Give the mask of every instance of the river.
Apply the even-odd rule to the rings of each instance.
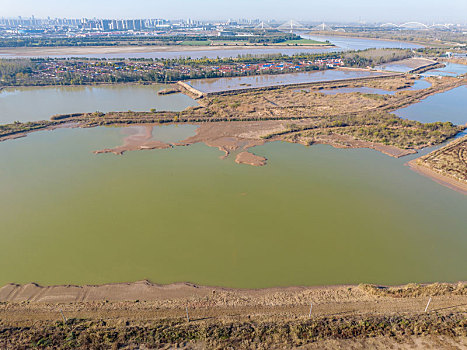
[[[4,52],[0,52],[0,58],[37,57],[82,57],[114,59],[123,58],[163,58],[167,59],[184,57],[199,58],[207,57],[210,58],[217,58],[236,57],[239,55],[257,55],[280,54],[290,55],[304,53],[317,53],[338,52],[346,50],[359,50],[371,48],[406,48],[413,49],[420,48],[423,46],[405,42],[380,40],[361,38],[354,38],[335,36],[327,36],[309,35],[305,33],[298,33],[304,38],[322,41],[328,40],[337,47],[332,48],[320,49],[299,48],[299,46],[281,47],[279,48],[274,46],[245,48],[239,47],[234,49],[230,48],[226,49],[220,48],[213,50],[208,50],[201,48],[198,50],[177,50],[175,46],[171,51],[157,50],[142,52],[137,50],[128,52],[123,51],[118,53],[111,52],[106,48],[98,49],[99,52],[95,52],[97,48],[80,48],[83,53],[77,53],[55,52],[52,47],[51,52],[45,54],[40,53],[40,50],[36,53],[26,50],[7,50]],[[75,47],[69,48],[74,51]]]

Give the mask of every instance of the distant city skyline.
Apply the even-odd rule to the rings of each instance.
[[[29,17],[33,15],[38,18],[55,17],[78,18],[162,18],[173,19],[190,18],[198,20],[241,18],[251,19],[255,18],[285,20],[292,18],[299,21],[363,22],[382,22],[389,21],[393,22],[416,21],[427,23],[467,23],[467,0],[448,0],[441,2],[437,0],[394,0],[382,2],[376,2],[372,0],[339,0],[327,1],[305,0],[231,0],[227,1],[215,0],[174,0],[170,1],[148,0],[134,0],[130,1],[116,0],[40,0],[0,0],[1,4],[0,17]]]

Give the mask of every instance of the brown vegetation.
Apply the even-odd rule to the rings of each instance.
[[[404,120],[390,113],[395,110],[413,104],[433,94],[442,92],[467,83],[467,77],[457,78],[448,77],[428,79],[432,85],[428,89],[396,91],[393,95],[364,94],[356,92],[344,94],[326,95],[318,92],[322,88],[330,88],[360,86],[367,86],[396,90],[413,84],[414,78],[409,75],[399,75],[384,78],[314,84],[308,89],[297,90],[289,87],[282,87],[272,90],[239,92],[235,94],[211,96],[200,95],[193,91],[189,94],[198,95],[200,106],[188,108],[181,112],[120,112],[80,114],[60,116],[53,116],[53,120],[34,123],[18,123],[0,126],[0,140],[9,137],[21,135],[34,130],[53,127],[71,122],[82,127],[89,127],[109,125],[151,124],[162,123],[197,123],[203,125],[196,136],[188,139],[178,145],[202,142],[220,149],[227,154],[233,150],[243,150],[268,140],[282,140],[306,144],[319,143],[327,143],[339,147],[370,147],[394,156],[400,156],[411,153],[420,148],[438,144],[452,137],[466,126],[454,126],[450,123],[423,123]],[[168,145],[141,144],[136,149],[168,147]],[[118,154],[125,149],[116,149]],[[183,82],[179,87],[184,88]]]
[[[24,285],[11,284],[0,288],[0,348],[113,348],[168,348],[177,346],[187,348],[290,348],[302,346],[319,349],[333,349],[345,344],[347,348],[364,348],[370,344],[379,344],[380,349],[398,348],[400,344],[407,344],[407,348],[416,348],[414,344],[426,345],[418,348],[442,349],[465,344],[467,324],[465,316],[467,300],[465,283],[452,284],[412,285],[393,287],[368,285],[323,287],[297,287],[244,290],[200,286],[186,283],[161,286],[142,281],[133,283],[92,286],[60,286],[42,287],[34,284]],[[424,313],[429,297],[433,297],[428,309]],[[310,302],[313,306],[310,317]]]

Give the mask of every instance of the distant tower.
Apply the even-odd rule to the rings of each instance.
[[[258,24],[255,28],[256,29],[264,30],[269,29],[271,29],[271,26],[270,26],[263,21],[262,22]]]
[[[279,30],[288,30],[291,32],[293,32],[295,30],[302,30],[306,29],[303,25],[296,21],[292,20],[291,20],[287,22],[278,27]]]

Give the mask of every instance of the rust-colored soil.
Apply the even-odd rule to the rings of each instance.
[[[128,127],[126,131],[130,134],[124,138],[124,145],[113,148],[104,149],[95,151],[94,154],[109,153],[113,153],[118,155],[122,155],[126,151],[142,150],[157,149],[166,149],[172,146],[168,144],[157,140],[152,140],[152,134],[153,126],[147,125],[146,126]]]

